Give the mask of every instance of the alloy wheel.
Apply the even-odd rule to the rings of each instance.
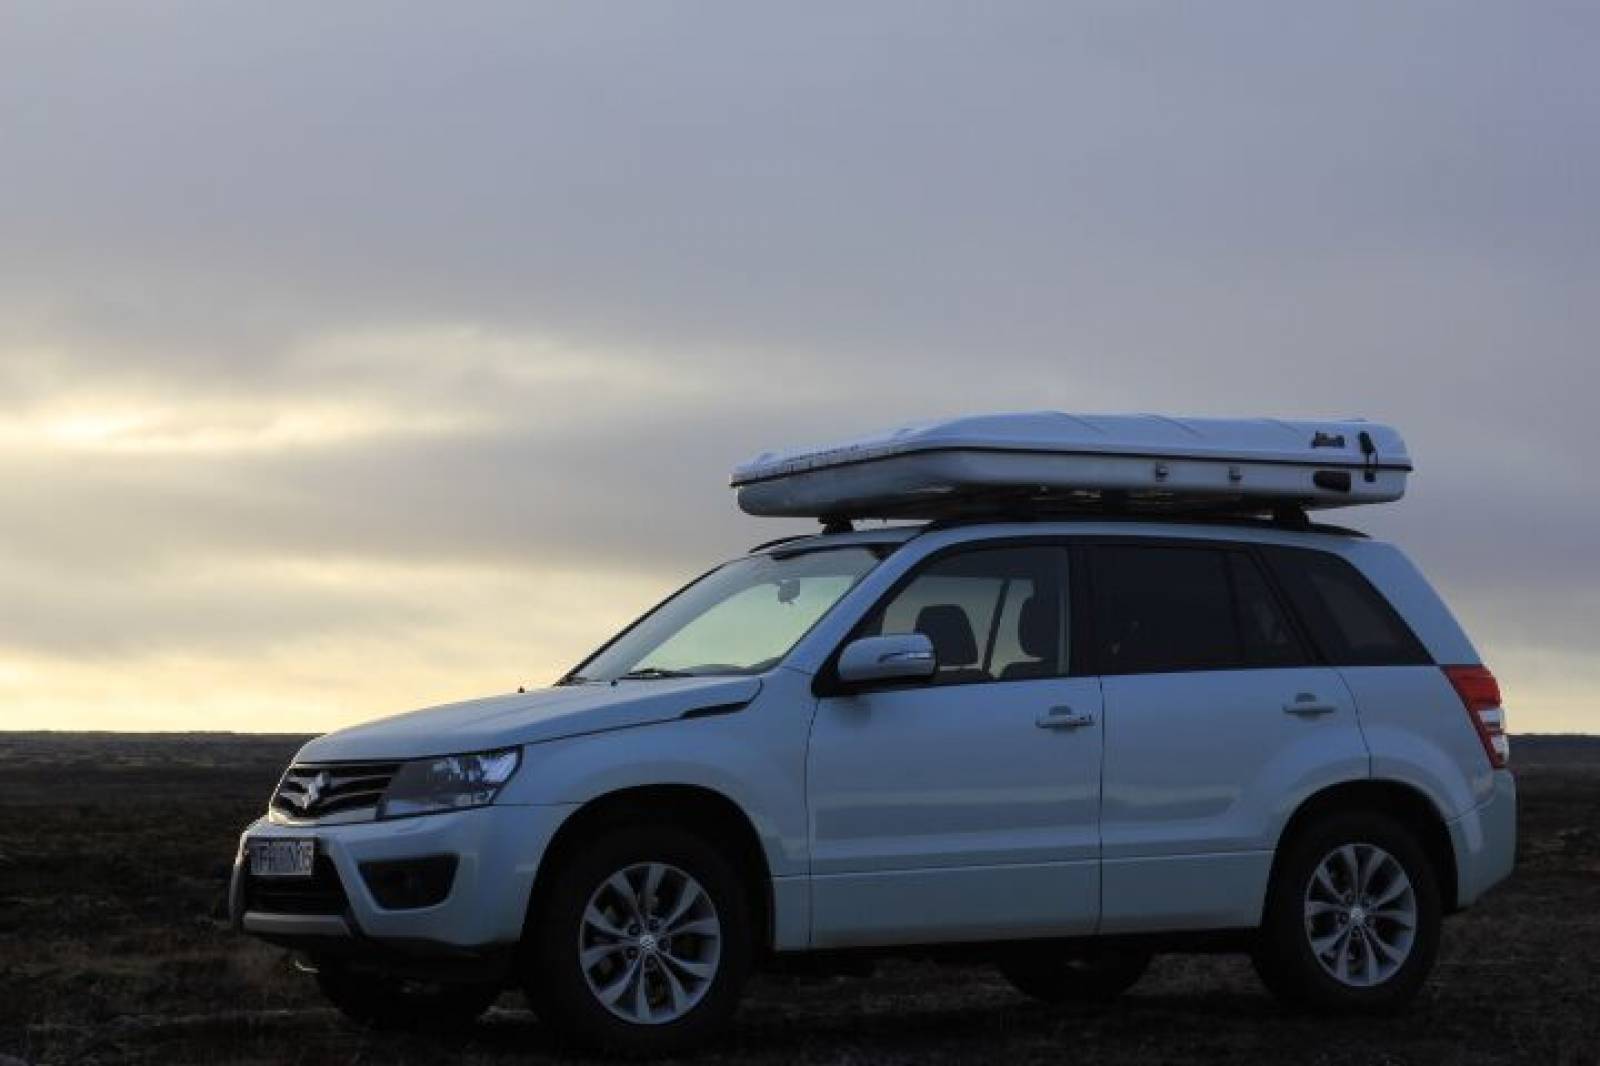
[[[721,955],[722,926],[712,898],[695,878],[673,865],[652,862],[631,865],[608,876],[593,892],[584,911],[579,928],[579,964],[592,994],[613,1014],[631,1023],[657,1025],[680,1019],[700,1002],[716,978]]]
[[[1348,987],[1372,987],[1393,978],[1409,957],[1419,921],[1417,895],[1401,862],[1382,848],[1366,843],[1346,843],[1330,851],[1316,867],[1304,893],[1304,927],[1313,955],[1326,973]]]

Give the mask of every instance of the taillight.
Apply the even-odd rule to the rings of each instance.
[[[1498,684],[1492,673],[1483,665],[1447,666],[1442,668],[1464,705],[1492,766],[1497,769],[1504,768],[1509,760],[1509,741],[1505,729],[1505,717]]]

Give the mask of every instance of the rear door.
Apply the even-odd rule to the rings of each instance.
[[[928,561],[868,616],[857,635],[922,631],[933,643],[940,670],[930,683],[827,695],[819,701],[807,760],[812,839],[813,943],[818,947],[1006,938],[1093,932],[1099,914],[1098,819],[1101,751],[1100,686],[1094,677],[1071,676],[1068,551],[1058,545],[966,548]]]
[[[1094,544],[1089,550],[1094,660],[1103,680],[1106,719],[1102,810],[1103,932],[1223,928],[1253,925],[1258,921],[1278,828],[1302,798],[1327,784],[1368,775],[1367,752],[1348,690],[1336,670],[1316,663],[1297,624],[1251,548],[1219,542],[1142,539]]]

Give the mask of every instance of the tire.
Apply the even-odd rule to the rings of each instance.
[[[1110,1002],[1128,990],[1143,976],[1152,958],[1149,952],[1126,949],[1094,949],[1087,952],[1073,952],[1057,948],[1029,948],[998,960],[997,969],[1020,992],[1037,1000],[1053,1004]]]
[[[469,1026],[494,1003],[502,989],[497,984],[426,983],[378,974],[349,970],[339,966],[322,966],[316,973],[317,984],[323,995],[348,1018],[366,1027],[379,1030],[422,1032],[449,1032]]]
[[[1284,846],[1273,877],[1252,962],[1269,991],[1289,1004],[1322,1012],[1395,1012],[1416,997],[1432,968],[1437,952],[1442,912],[1437,876],[1422,846],[1402,824],[1379,813],[1355,812],[1327,816],[1306,827]]]
[[[753,959],[754,943],[748,897],[734,866],[700,836],[668,824],[619,828],[606,832],[554,870],[525,942],[525,985],[532,1008],[560,1035],[581,1046],[634,1057],[664,1056],[702,1045],[727,1025],[735,1012]]]

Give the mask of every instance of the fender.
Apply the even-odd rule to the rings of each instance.
[[[522,766],[498,801],[509,804],[570,805],[574,809],[614,792],[635,787],[670,785],[696,786],[721,794],[743,811],[755,828],[773,877],[804,875],[810,871],[804,761],[814,701],[806,674],[777,670],[754,701],[742,709],[527,745]]]

